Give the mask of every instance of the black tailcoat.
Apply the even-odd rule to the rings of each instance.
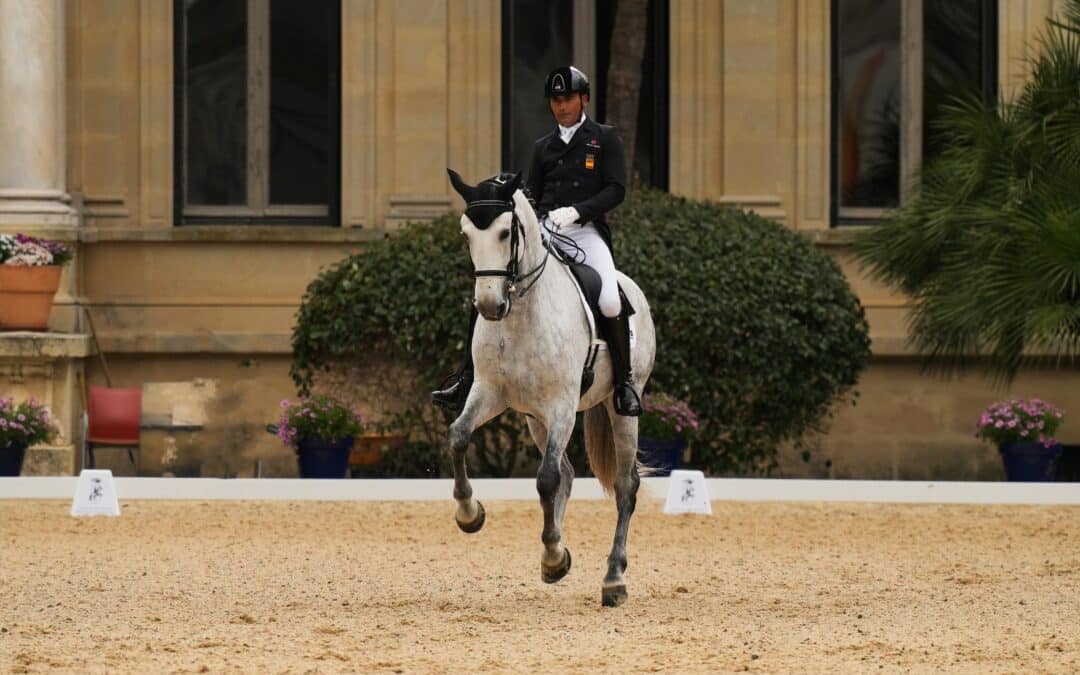
[[[611,232],[604,215],[620,204],[625,196],[627,172],[622,143],[614,127],[596,123],[587,117],[567,144],[562,141],[557,128],[537,141],[526,183],[530,195],[536,201],[538,214],[542,215],[557,208],[573,206],[580,214],[579,223],[593,222],[611,250]]]

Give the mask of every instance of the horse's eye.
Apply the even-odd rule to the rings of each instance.
[[[508,229],[502,231],[499,236],[500,240],[500,241],[504,241],[510,236],[510,232]]]

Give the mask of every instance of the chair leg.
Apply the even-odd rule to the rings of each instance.
[[[93,444],[87,441],[88,467],[86,467],[90,469],[94,469],[96,464],[95,462],[94,449]]]
[[[128,452],[129,458],[134,469],[137,476],[137,466],[135,454],[135,448],[128,448]]]

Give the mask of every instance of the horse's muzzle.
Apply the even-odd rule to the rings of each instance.
[[[509,313],[511,305],[509,299],[498,302],[481,302],[477,303],[477,308],[481,316],[485,319],[491,321],[499,321],[506,317]]]

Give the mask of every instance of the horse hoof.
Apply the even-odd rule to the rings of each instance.
[[[624,583],[612,586],[605,586],[602,590],[602,605],[605,607],[615,607],[619,606],[626,601],[628,595]]]
[[[542,563],[541,568],[543,581],[550,584],[557,582],[566,576],[570,569],[572,560],[569,550],[564,548],[565,555],[561,564],[556,569],[548,569]]]
[[[478,513],[476,518],[470,523],[463,523],[457,519],[455,514],[455,520],[459,528],[466,533],[476,533],[482,528],[485,522],[485,511],[481,503],[477,500]]]

